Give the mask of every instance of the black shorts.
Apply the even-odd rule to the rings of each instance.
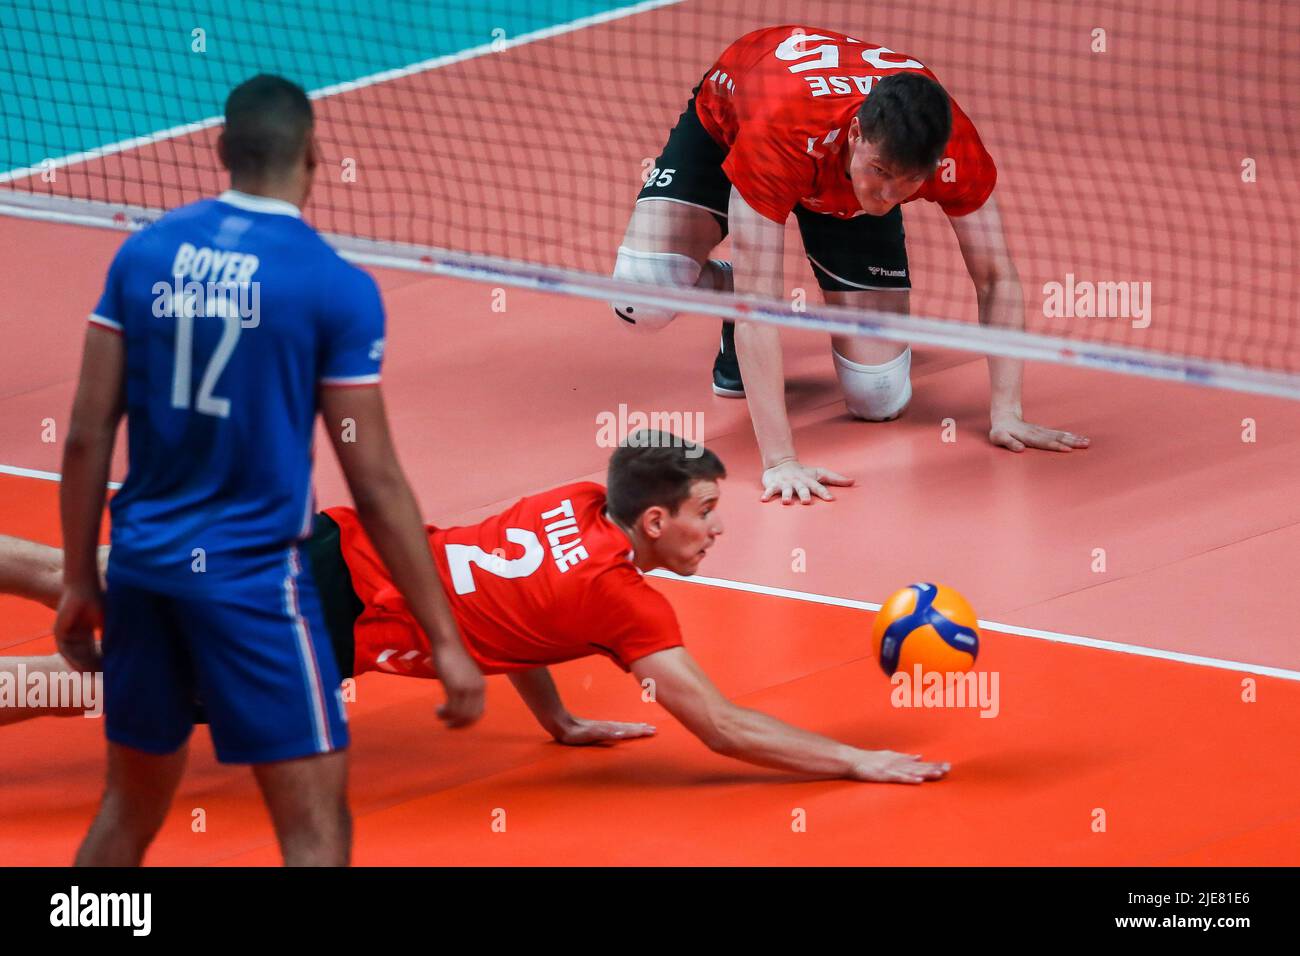
[[[311,535],[300,543],[300,548],[308,563],[318,592],[329,637],[336,659],[340,676],[346,678],[354,676],[355,656],[354,625],[364,610],[364,605],[355,592],[349,570],[342,556],[340,531],[337,523],[323,512],[315,516]]]
[[[901,205],[882,216],[862,215],[847,219],[811,211],[797,204],[794,210],[807,258],[823,291],[899,290],[910,288]],[[716,143],[700,122],[695,105],[697,86],[636,200],[666,199],[702,208],[715,216],[724,237],[728,234],[727,213],[732,185],[722,168],[728,149]]]
[[[300,549],[307,562],[317,589],[330,642],[341,679],[354,676],[355,658],[354,624],[364,610],[364,605],[355,592],[347,566],[342,556],[340,532],[337,523],[323,512],[315,516],[311,535],[300,543]],[[202,702],[195,701],[195,723],[208,723]]]

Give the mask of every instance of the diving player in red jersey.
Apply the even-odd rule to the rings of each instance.
[[[993,195],[997,171],[974,126],[925,65],[911,56],[831,30],[788,24],[754,31],[733,43],[706,72],[641,190],[618,255],[614,275],[629,280],[783,298],[784,222],[794,212],[808,259],[828,304],[906,314],[910,284],[900,205],[920,198],[935,202],[947,213],[977,293],[981,324],[1023,329],[1023,295]],[[786,409],[779,330],[772,326],[724,323],[722,346],[714,366],[714,392],[747,399],[763,461],[763,500],[834,499],[827,486],[852,484],[849,478],[799,461]],[[869,422],[896,418],[911,400],[910,347],[883,340],[839,335],[831,337],[835,365],[850,413]],[[1066,451],[1089,445],[1086,437],[1025,422],[1021,412],[1022,361],[990,355],[990,441],[1017,452],[1029,447]],[[662,328],[675,316],[665,310],[614,303],[615,312],[625,323],[647,331]],[[730,233],[734,261],[709,259],[711,252]]]
[[[506,510],[475,525],[428,531],[430,546],[454,616],[472,658],[484,673],[506,673],[543,728],[562,744],[585,744],[653,735],[649,724],[583,720],[570,714],[557,693],[548,665],[599,653],[655,690],[653,698],[715,752],[754,763],[804,774],[869,781],[917,783],[945,776],[949,765],[889,751],[865,751],[795,727],[727,700],[688,653],[672,606],[645,579],[644,572],[661,567],[682,575],[694,574],[723,527],[716,512],[724,466],[710,451],[663,433],[639,433],[654,436],[614,451],[605,488],[595,483],[575,483],[523,498]],[[427,640],[350,508],[335,508],[318,515],[312,536],[301,545],[318,585],[335,654],[344,675],[376,671],[426,678],[436,677]],[[0,589],[41,599],[58,573],[58,551],[10,539],[0,539]],[[56,658],[0,658],[0,674],[41,670],[55,677],[66,664]],[[0,709],[0,724],[53,713],[51,709]]]

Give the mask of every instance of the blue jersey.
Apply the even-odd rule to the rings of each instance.
[[[111,576],[158,593],[198,597],[282,580],[295,542],[309,533],[314,504],[310,472],[318,385],[366,385],[379,381],[385,320],[377,287],[369,275],[341,259],[287,202],[233,192],[175,210],[125,242],[111,264],[103,295],[90,321],[123,334],[129,466],[125,484],[112,501]]]

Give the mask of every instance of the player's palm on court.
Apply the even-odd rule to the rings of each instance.
[[[813,496],[832,502],[834,497],[826,486],[851,486],[855,480],[824,468],[804,466],[794,459],[777,464],[765,470],[762,476],[764,491],[761,501],[766,502],[780,495],[783,504],[791,504],[796,494],[802,504],[810,504]]]
[[[570,728],[556,738],[562,744],[573,746],[582,746],[614,742],[653,735],[657,732],[654,726],[644,723],[633,723],[609,721],[585,720],[578,718]]]
[[[920,755],[899,753],[890,751],[874,751],[865,753],[851,775],[852,779],[867,782],[904,783],[921,783],[925,781],[941,779],[951,767],[948,763],[922,761]]]
[[[1029,447],[1055,451],[1068,452],[1076,448],[1086,448],[1090,442],[1089,438],[1069,432],[1024,422],[1018,418],[994,419],[989,435],[990,441],[996,445],[1018,452],[1022,451]]]

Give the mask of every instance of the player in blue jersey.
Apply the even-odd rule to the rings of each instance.
[[[452,727],[472,723],[482,712],[484,681],[464,648],[433,565],[417,505],[393,452],[379,381],[384,339],[383,307],[373,279],[341,259],[300,216],[318,161],[310,102],[300,88],[278,77],[257,76],[230,93],[218,151],[233,188],[219,197],[177,209],[123,243],[110,268],[103,296],[91,317],[64,458],[60,500],[66,561],[56,632],[60,653],[83,670],[100,667],[93,631],[101,626],[108,766],[106,793],[76,862],[88,865],[138,864],[168,811],[183,769],[197,698],[202,698],[217,756],[222,762],[252,763],[287,864],[344,864],[349,857],[351,821],[346,798],[346,720],[316,586],[296,544],[312,530],[311,448],[315,417],[321,412],[365,526],[434,648],[448,700],[439,713]],[[95,557],[116,426],[126,414],[130,463],[122,491],[112,500],[112,551],[103,595]]]

